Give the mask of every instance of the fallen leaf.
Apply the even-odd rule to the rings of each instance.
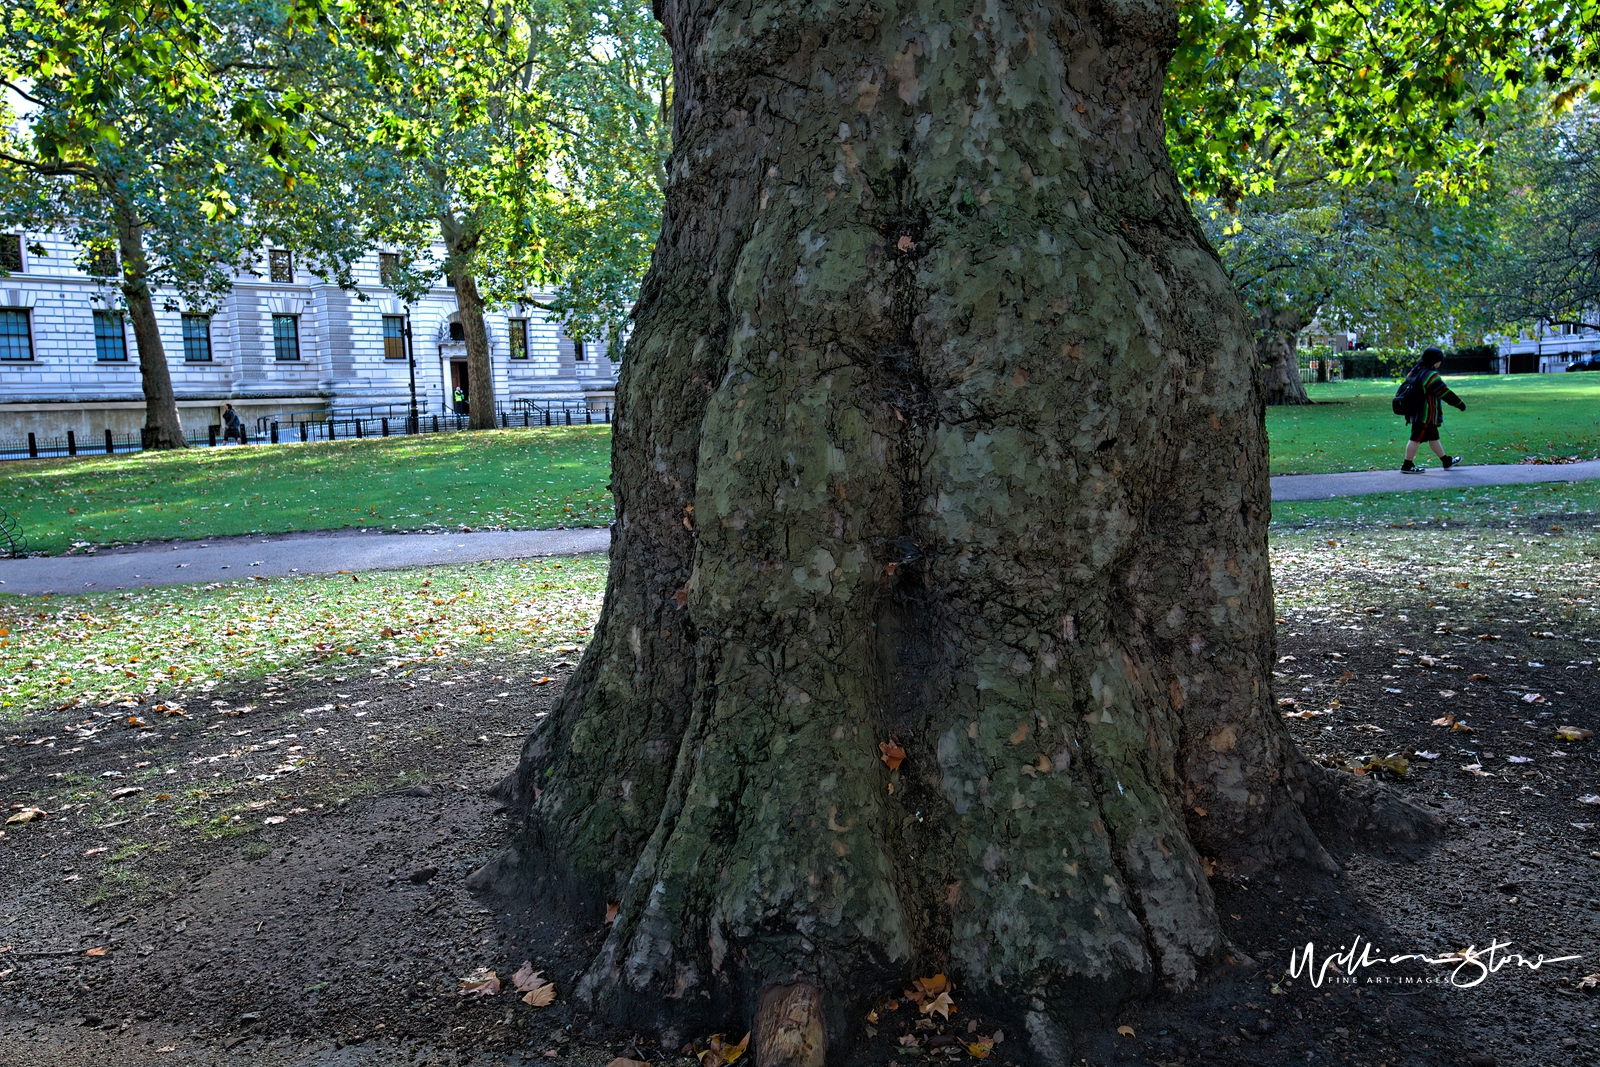
[[[986,1058],[992,1051],[994,1047],[994,1042],[992,1038],[985,1036],[972,1043],[967,1043],[966,1048],[973,1057],[980,1059]]]
[[[1514,755],[1507,757],[1508,762],[1516,764],[1524,764],[1534,762],[1533,758],[1522,756]]]
[[[1589,794],[1577,798],[1578,803],[1586,805],[1600,805],[1600,795],[1593,794]]]
[[[1591,989],[1600,988],[1600,973],[1587,975],[1580,979],[1577,984],[1579,989]]]
[[[950,1012],[954,1011],[955,1007],[948,992],[941,992],[932,1000],[920,1007],[924,1014],[936,1013],[947,1020]]]
[[[888,767],[891,772],[896,771],[904,759],[906,754],[905,750],[892,740],[879,743],[880,758]]]
[[[1416,752],[1417,757],[1428,760],[1435,760],[1439,758],[1441,754],[1437,752],[1425,751],[1426,750]]]
[[[921,1042],[914,1034],[905,1034],[898,1037],[898,1042],[902,1047],[913,1048],[920,1046]]]
[[[1521,698],[1524,703],[1540,703],[1545,702],[1542,694],[1535,692],[1524,693]]]
[[[1469,765],[1463,765],[1461,769],[1479,777],[1493,777],[1493,775],[1483,770],[1481,764],[1477,763]]]
[[[1474,681],[1486,681],[1490,680],[1490,676],[1482,673],[1473,673],[1468,675],[1469,680]]]
[[[464,995],[489,996],[497,995],[500,991],[501,987],[500,980],[495,972],[481,969],[463,979],[457,994]]]
[[[36,807],[26,807],[5,819],[5,825],[27,823],[49,815],[44,809]]]
[[[1452,698],[1457,695],[1456,691],[1450,690],[1440,690],[1439,693],[1440,697],[1445,698]]]
[[[85,955],[95,957],[105,956],[109,950],[107,946],[98,946],[86,950]]]
[[[1307,709],[1300,711],[1285,713],[1284,718],[1307,720],[1325,714],[1325,712]]]
[[[125,718],[128,726],[135,727],[144,727],[146,724],[145,720],[136,716],[129,716]]]
[[[606,909],[605,920],[606,925],[613,924],[616,920],[618,915],[620,902],[608,902]]]
[[[556,991],[554,984],[546,984],[528,992],[521,998],[524,1003],[536,1008],[547,1006],[555,1001]]]
[[[1557,727],[1556,734],[1557,738],[1566,741],[1582,741],[1590,739],[1594,736],[1593,730],[1566,725]]]
[[[1431,725],[1437,726],[1450,727],[1454,726],[1456,720],[1454,714],[1448,714],[1439,718],[1432,720]]]
[[[263,825],[277,825],[287,821],[287,816],[279,815],[275,815],[263,819]]]
[[[521,992],[526,992],[536,987],[540,982],[541,971],[534,971],[531,961],[525,961],[523,965],[514,973],[511,980],[516,991]]]
[[[1408,774],[1409,766],[1408,761],[1402,757],[1394,757],[1380,758],[1374,757],[1365,763],[1363,769],[1370,772],[1381,771],[1389,773],[1401,778]]]
[[[647,1062],[623,1057],[617,1057],[608,1063],[605,1067],[648,1067]]]
[[[1192,809],[1197,816],[1204,817],[1208,815],[1208,810],[1202,807],[1196,807]]]
[[[1116,1031],[1119,1035],[1131,1038],[1136,1036],[1132,1027],[1126,1025],[1122,1025],[1117,1027]]]
[[[142,792],[144,787],[132,786],[118,788],[112,791],[109,795],[110,799],[115,799]]]

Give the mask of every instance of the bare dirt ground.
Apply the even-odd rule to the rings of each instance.
[[[164,714],[154,696],[139,707],[42,713],[9,730],[0,774],[8,816],[36,806],[49,814],[7,826],[0,842],[0,1062],[10,1067],[203,1064],[605,1064],[617,1056],[695,1067],[680,1049],[571,1014],[566,993],[605,933],[603,921],[473,895],[464,880],[515,832],[490,790],[513,766],[521,739],[553,698],[565,669],[519,662],[420,669],[409,678],[337,677],[289,689],[274,678]],[[1342,869],[1336,877],[1294,868],[1245,879],[1220,868],[1212,880],[1236,954],[1191,991],[1123,1011],[1070,1035],[1071,1047],[1035,1056],[1023,1020],[989,1015],[957,986],[949,1020],[922,1015],[892,988],[840,1063],[903,1066],[975,1058],[967,1046],[998,1036],[989,1063],[1190,1064],[1594,1064],[1600,1061],[1600,998],[1580,980],[1600,970],[1600,808],[1578,799],[1600,792],[1596,741],[1558,739],[1557,726],[1600,729],[1590,572],[1509,587],[1469,606],[1438,572],[1409,594],[1377,592],[1381,561],[1351,558],[1331,604],[1288,597],[1281,624],[1278,695],[1298,740],[1342,775],[1394,756],[1407,764],[1392,786],[1450,819],[1442,840],[1413,846],[1320,830]],[[1411,961],[1332,969],[1321,984],[1288,974],[1291,951],[1315,943],[1318,960],[1359,937],[1378,955],[1444,954],[1501,940],[1526,957],[1582,956],[1535,971],[1512,962],[1470,989],[1449,985],[1452,965]],[[557,983],[557,1003],[532,1009],[512,995],[460,996],[461,979],[484,967],[506,979],[526,959]],[[1432,724],[1452,714],[1472,732]],[[1478,975],[1470,963],[1455,972],[1462,984]]]

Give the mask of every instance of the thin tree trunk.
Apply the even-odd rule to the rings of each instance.
[[[598,630],[555,710],[529,738],[505,792],[531,817],[520,850],[474,875],[474,886],[564,893],[598,924],[609,900],[619,916],[575,993],[582,1003],[677,1043],[689,1027],[754,1025],[790,1049],[837,1048],[871,1000],[915,973],[951,972],[966,992],[1009,1007],[1042,1056],[1061,1058],[1073,1019],[1158,985],[1185,986],[1225,948],[1207,876],[1211,859],[1237,873],[1290,857],[1328,864],[1299,804],[1334,792],[1295,752],[1270,695],[1274,616],[1267,560],[1268,483],[1260,380],[1249,321],[1189,212],[1165,154],[1159,88],[1176,27],[1172,8],[1095,3],[993,4],[953,22],[930,0],[807,23],[798,9],[665,0],[658,7],[675,54],[675,150],[663,228],[619,379],[612,476],[618,505],[608,589]],[[760,1014],[810,997],[822,1003],[778,1020]],[[785,1062],[790,1053],[756,1049],[758,1064]]]
[[[1263,386],[1265,403],[1270,406],[1307,405],[1311,404],[1299,371],[1298,358],[1298,338],[1306,319],[1297,312],[1280,309],[1261,309],[1256,316],[1256,343],[1257,359],[1263,369]]]
[[[495,393],[487,332],[483,314],[483,304],[473,274],[467,267],[479,236],[451,216],[441,217],[441,227],[452,262],[451,275],[464,334],[467,353],[469,425],[471,429],[495,429]]]
[[[170,371],[160,334],[152,297],[147,280],[147,264],[142,241],[142,227],[125,208],[117,211],[119,249],[122,265],[122,290],[133,329],[140,365],[141,382],[146,404],[146,416],[141,435],[143,448],[147,450],[179,449],[187,446],[176,404]]]

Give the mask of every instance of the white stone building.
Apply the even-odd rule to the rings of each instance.
[[[1521,330],[1514,336],[1507,335],[1494,337],[1493,341],[1497,344],[1502,373],[1516,372],[1563,373],[1570,364],[1600,355],[1600,327],[1550,326],[1542,323]]]
[[[359,293],[326,283],[302,269],[291,250],[273,249],[267,257],[268,277],[241,277],[216,309],[185,309],[172,293],[156,295],[162,338],[186,433],[203,436],[230,401],[251,426],[263,415],[389,405],[402,412],[409,401],[408,358],[403,328],[409,321],[419,407],[423,413],[448,413],[455,385],[466,386],[466,354],[453,290],[440,286],[409,308],[381,283],[392,263],[385,253],[372,253],[358,265]],[[11,273],[0,279],[0,439],[59,437],[72,428],[82,441],[105,433],[137,433],[145,418],[135,342],[116,288],[78,268],[79,250],[60,234],[0,234],[0,266]],[[512,305],[486,314],[497,403],[514,412],[520,400],[588,401],[597,408],[611,403],[617,370],[602,344],[574,342],[538,308]],[[48,255],[30,255],[33,244],[42,245]]]

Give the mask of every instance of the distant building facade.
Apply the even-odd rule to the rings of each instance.
[[[1522,372],[1555,373],[1564,372],[1570,364],[1600,355],[1600,330],[1595,327],[1550,326],[1542,324],[1520,330],[1515,336],[1498,336],[1491,339],[1497,344],[1500,373],[1518,373]]]
[[[271,249],[265,277],[241,277],[216,309],[184,308],[173,294],[157,294],[157,316],[181,416],[187,433],[204,435],[207,424],[220,424],[223,405],[231,402],[249,424],[262,415],[410,402],[406,325],[410,327],[419,409],[425,413],[451,412],[454,388],[469,392],[465,345],[453,290],[442,285],[408,308],[382,282],[399,258],[375,251],[357,266],[358,293],[321,280],[302,269],[291,249]],[[114,262],[96,262],[94,276],[78,267],[79,249],[61,234],[0,234],[0,264],[11,276],[0,278],[0,439],[36,432],[48,436],[136,432],[145,419],[137,349],[118,289],[98,273],[115,274]],[[576,342],[536,306],[514,305],[485,312],[496,398],[507,409],[521,399],[611,402],[617,369],[603,344]],[[46,256],[29,255],[33,245],[43,246]]]

